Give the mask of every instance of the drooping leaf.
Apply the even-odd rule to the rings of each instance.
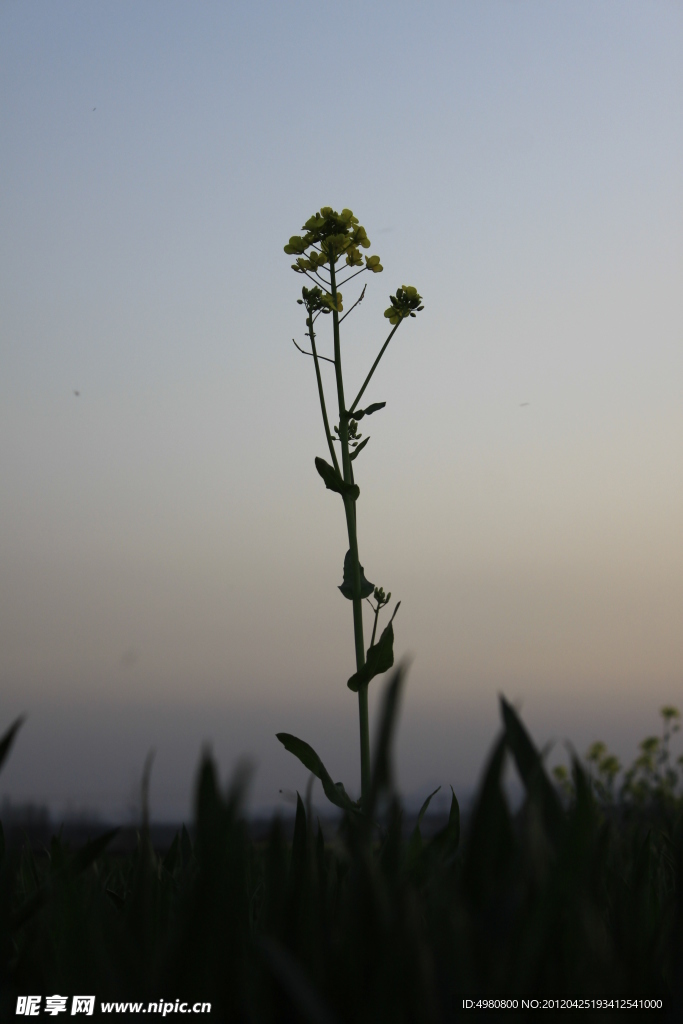
[[[353,571],[351,550],[349,549],[344,557],[343,582],[338,588],[347,599],[353,600]],[[364,599],[372,594],[374,590],[374,584],[368,582],[364,575],[364,570],[362,565],[360,565],[360,578],[361,598]],[[356,450],[359,451],[362,445]]]
[[[354,500],[358,499],[360,491],[358,485],[354,484],[347,484],[336,470],[323,459],[316,456],[315,461],[316,470],[322,478],[327,488],[337,493],[350,496]]]
[[[393,619],[400,606],[400,602],[398,602],[392,619],[382,633],[377,643],[371,646],[367,652],[365,665],[348,680],[347,685],[352,691],[357,692],[364,685],[377,675],[384,673],[393,666],[394,662],[393,642],[394,644]]]
[[[326,796],[334,805],[344,810],[352,810],[357,807],[346,793],[342,783],[334,783],[318,755],[309,744],[290,734],[284,733],[277,733],[276,737],[288,751],[294,754],[308,770],[312,772],[321,782]]]

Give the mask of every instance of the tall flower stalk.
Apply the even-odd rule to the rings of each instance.
[[[404,285],[392,296],[384,316],[390,321],[391,329],[353,402],[347,406],[344,388],[340,325],[363,299],[366,287],[345,313],[340,288],[363,273],[379,274],[383,270],[379,256],[361,254],[372,244],[351,210],[343,209],[339,214],[330,207],[323,207],[302,226],[303,235],[291,237],[283,251],[296,257],[291,269],[309,279],[311,286],[304,285],[298,303],[304,307],[306,334],[310,343],[310,352],[293,342],[299,350],[313,359],[324,431],[331,463],[322,458],[315,458],[316,469],[328,489],[340,495],[343,503],[348,536],[348,549],[344,562],[341,592],[352,604],[356,671],[346,683],[358,696],[360,744],[361,800],[355,803],[348,797],[342,784],[333,782],[317,754],[308,744],[289,734],[279,733],[277,738],[321,780],[325,793],[334,804],[347,810],[367,810],[370,794],[370,750],[368,700],[368,687],[372,678],[393,666],[393,620],[400,603],[396,605],[391,620],[376,641],[378,615],[391,596],[367,581],[359,557],[357,522],[357,506],[360,490],[355,481],[353,463],[368,443],[358,431],[359,421],[385,407],[386,402],[375,402],[361,409],[359,405],[382,357],[401,323],[423,309],[421,297],[414,287]],[[330,427],[323,377],[323,362],[333,365],[338,421],[333,433]],[[316,325],[321,316],[332,317],[332,357],[318,352]],[[363,603],[367,599],[375,614],[371,643],[366,654],[363,621]],[[375,605],[370,602],[370,595],[374,595]]]

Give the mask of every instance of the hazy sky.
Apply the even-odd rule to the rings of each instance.
[[[278,803],[278,790],[306,787],[306,773],[273,737],[279,729],[302,735],[352,791],[358,784],[357,704],[344,682],[354,669],[351,606],[338,592],[346,543],[342,505],[315,474],[313,458],[325,453],[312,364],[291,345],[303,337],[300,288],[281,247],[322,204],[358,214],[384,264],[344,335],[347,391],[355,393],[386,335],[386,297],[404,282],[419,287],[427,308],[397,333],[367,395],[388,407],[367,423],[372,440],[357,463],[360,554],[368,578],[403,601],[395,625],[397,654],[413,657],[397,751],[399,781],[408,794],[433,781],[469,791],[497,728],[497,693],[518,702],[536,739],[608,740],[625,759],[656,725],[660,705],[683,702],[683,315],[681,307],[683,185],[683,6],[673,2],[345,2],[5,2],[0,7],[0,730],[23,710],[29,718],[0,782],[0,794],[120,817],[134,798],[146,752],[157,749],[151,795],[156,818],[186,815],[199,749],[210,741],[226,776],[243,753],[259,765],[252,789],[254,806]]]

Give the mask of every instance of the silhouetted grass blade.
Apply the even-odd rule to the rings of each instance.
[[[429,845],[429,849],[445,858],[449,858],[455,855],[459,847],[461,827],[459,803],[451,786],[452,796],[448,820],[445,826],[434,836]]]
[[[502,789],[502,775],[507,749],[507,736],[503,733],[493,748],[479,793],[472,812],[464,866],[464,878],[467,895],[480,904],[489,893],[495,893],[511,861],[514,844],[513,828],[507,804]]]
[[[507,742],[525,787],[529,796],[538,800],[541,806],[544,823],[549,835],[553,840],[557,840],[564,825],[564,813],[557,791],[547,776],[540,755],[512,706],[501,695],[500,700]]]
[[[35,888],[31,897],[10,917],[10,930],[15,931],[21,928],[52,896],[56,886],[83,873],[104,851],[107,846],[120,830],[118,828],[109,831],[95,840],[89,842],[74,855],[61,871],[57,872],[53,878],[44,883],[40,884],[35,866],[35,861],[30,850],[27,862],[30,867],[32,884]]]
[[[172,875],[180,858],[180,834],[176,833],[172,843],[167,852],[162,862],[165,870]]]
[[[398,720],[401,694],[405,672],[404,666],[399,666],[385,687],[379,719],[371,779],[369,806],[367,810],[368,817],[372,818],[380,792],[391,787],[391,750],[394,733]]]
[[[289,882],[293,908],[299,906],[301,901],[304,897],[304,889],[307,888],[309,870],[308,857],[308,833],[305,809],[299,794],[297,792],[297,805],[290,863]]]
[[[183,867],[187,867],[189,865],[192,858],[192,842],[188,832],[184,824],[181,829],[180,850],[182,858]]]
[[[402,835],[403,819],[403,812],[399,799],[395,796],[390,800],[386,832],[379,851],[379,861],[383,874],[387,877],[393,877],[397,875],[404,855]]]
[[[412,833],[408,844],[407,857],[409,862],[414,861],[419,854],[422,848],[422,840],[420,828],[422,822],[425,814],[433,797],[439,792],[441,787],[439,786],[426,798],[421,807]]]
[[[0,769],[9,753],[17,733],[19,729],[25,721],[25,716],[20,716],[10,727],[0,740]]]

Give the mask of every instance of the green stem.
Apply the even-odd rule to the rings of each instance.
[[[361,671],[365,664],[360,573],[357,536],[355,500],[345,495],[344,501],[352,569],[354,639],[357,671]],[[337,309],[333,308],[334,355],[339,411],[339,435],[341,444],[343,476],[346,483],[353,483],[353,473],[349,454],[348,433],[348,418],[345,414],[345,408],[340,346],[339,319]],[[370,752],[367,683],[358,690],[361,770],[361,808],[367,808],[370,794]],[[330,254],[331,291],[334,308],[337,303],[337,292],[333,252]]]
[[[379,613],[381,606],[378,601],[377,606],[373,609],[375,613],[374,623],[373,628],[372,636],[370,645],[371,647],[374,645],[375,639]]]
[[[315,344],[315,334],[311,323],[309,330],[309,336],[311,343],[315,367],[320,402],[326,437],[334,468],[339,474],[340,470],[338,463],[330,430],[326,409],[322,380],[320,371],[319,360]],[[313,320],[309,310],[309,319]]]
[[[400,325],[402,321],[400,319],[390,333],[366,378],[364,383],[354,401],[349,411],[349,415],[352,414],[361,398],[380,360],[393,336]]]

